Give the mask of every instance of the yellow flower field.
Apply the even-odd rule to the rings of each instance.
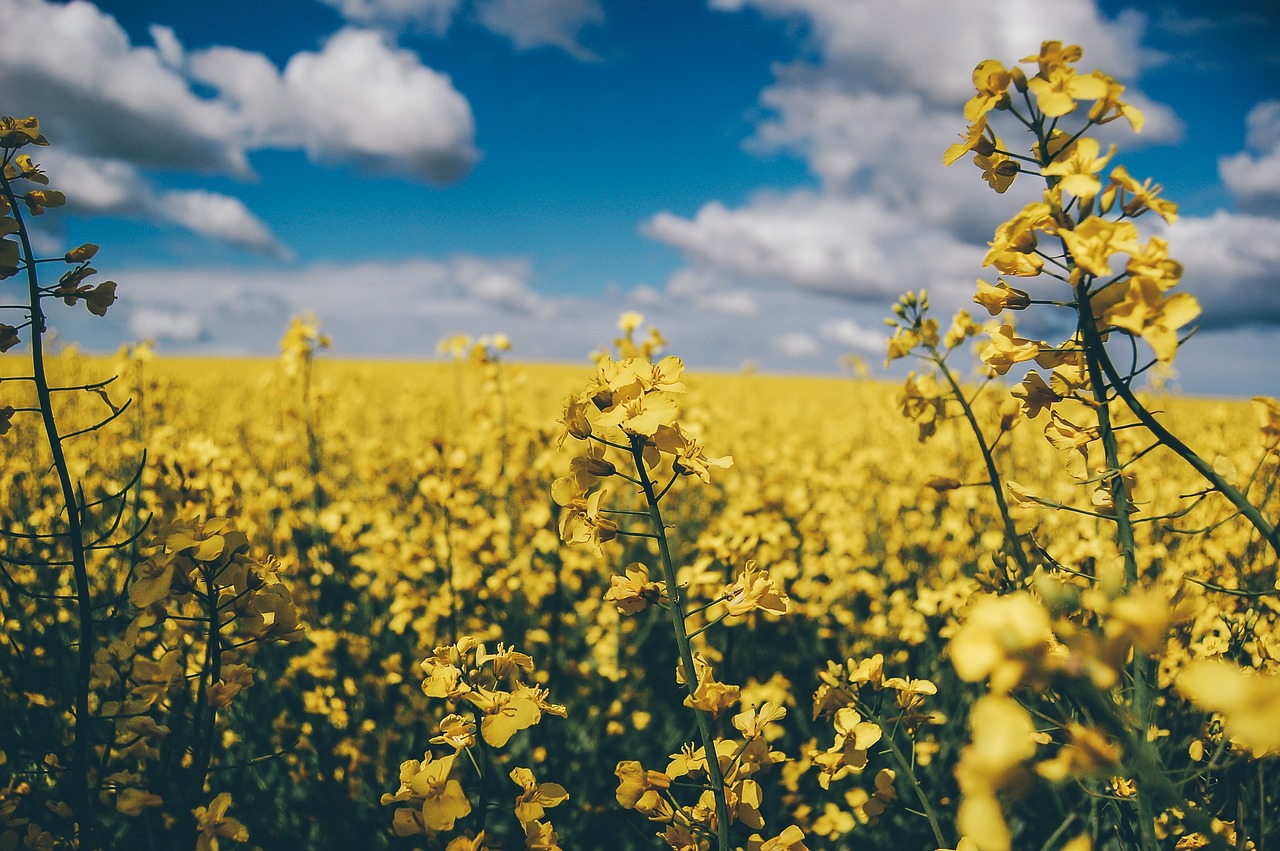
[[[395,790],[401,762],[430,749],[448,711],[423,693],[419,662],[463,636],[516,648],[534,658],[534,678],[565,711],[492,751],[496,811],[485,824],[490,843],[511,845],[509,770],[522,766],[565,789],[569,798],[550,812],[565,847],[594,847],[602,835],[647,848],[648,821],[619,811],[614,767],[631,759],[660,770],[692,735],[674,688],[675,651],[662,637],[665,614],[658,607],[627,617],[605,597],[625,564],[652,561],[643,539],[604,542],[602,556],[560,543],[551,483],[568,466],[573,446],[558,447],[555,417],[586,369],[491,362],[365,363],[322,358],[308,362],[310,388],[287,362],[129,357],[106,363],[71,353],[50,364],[56,380],[70,385],[107,371],[121,375],[111,389],[136,401],[106,432],[77,439],[95,447],[76,469],[89,492],[118,488],[145,444],[148,451],[139,516],[229,519],[290,588],[306,637],[248,655],[252,683],[223,716],[215,788],[228,791],[255,847],[272,848],[400,847],[379,797]],[[763,824],[802,827],[809,847],[924,847],[934,841],[912,787],[876,773],[896,769],[883,744],[895,737],[937,810],[944,837],[954,843],[955,759],[965,743],[963,720],[976,693],[954,673],[947,646],[983,594],[1041,581],[1011,577],[1001,565],[999,524],[986,487],[930,487],[943,477],[982,481],[964,430],[948,427],[927,445],[898,410],[899,388],[877,382],[750,375],[690,375],[685,419],[707,445],[733,456],[733,468],[714,471],[710,485],[677,483],[669,497],[670,537],[690,600],[706,602],[750,560],[762,565],[790,598],[788,614],[745,613],[731,630],[703,633],[701,648],[722,681],[738,684],[741,708],[775,702],[789,711],[769,732],[770,748],[785,754],[762,809]],[[1194,579],[1242,588],[1274,574],[1275,561],[1238,520],[1191,538],[1165,527],[1210,526],[1228,513],[1212,501],[1185,518],[1145,527],[1139,543],[1162,619],[1172,614],[1171,652],[1160,668],[1164,687],[1190,656],[1261,663],[1277,651],[1274,599],[1208,594]],[[874,695],[865,708],[882,737],[845,771],[822,760],[840,726],[813,716],[815,691],[828,696],[844,665],[880,656],[886,676],[930,681],[905,715],[901,691]],[[1165,408],[1224,469],[1248,471],[1260,456],[1255,415],[1247,403],[1174,399]],[[1092,518],[1050,511],[1017,511],[1017,521],[1075,571],[1105,579],[1114,556]],[[53,510],[31,439],[19,427],[10,435],[3,475],[11,530]],[[1038,494],[1072,500],[1072,488],[1062,486],[1062,457],[1028,421],[998,457],[1007,474]],[[1151,516],[1175,510],[1196,482],[1165,458],[1162,476],[1139,480],[1136,497]],[[1214,731],[1170,705],[1151,733],[1179,742],[1181,772],[1195,771],[1189,747],[1216,748]],[[1024,803],[1022,830],[1042,844],[1059,825],[1032,817],[1055,794],[1045,789]],[[6,613],[6,633],[27,647],[47,628]],[[1100,765],[1097,783],[1096,819],[1118,803],[1113,781]],[[1052,569],[1064,594],[1079,594],[1089,581]],[[1042,754],[1064,741],[1047,729]],[[102,400],[80,396],[83,416]]]
[[[1021,68],[983,61],[949,165],[970,154],[995,192],[1039,176],[1044,195],[997,228],[986,263],[1021,284],[977,282],[988,323],[961,309],[944,331],[921,289],[892,304],[887,357],[917,364],[905,383],[692,373],[641,315],[623,314],[618,336],[582,367],[515,364],[505,335],[443,340],[444,363],[359,363],[324,356],[331,342],[308,316],[285,329],[278,361],[160,358],[144,343],[103,359],[52,349],[44,306],[108,311],[117,284],[90,282],[97,245],[35,259],[24,218],[65,203],[43,172],[23,147],[48,145],[36,119],[1,118],[0,277],[24,304],[4,306],[0,353],[0,631],[0,848],[468,849],[653,848],[700,851],[866,848],[963,850],[1268,848],[1280,840],[1280,531],[1280,401],[1196,401],[1141,392],[1139,377],[1174,360],[1200,305],[1178,287],[1183,269],[1158,235],[1143,243],[1132,220],[1147,212],[1172,222],[1177,207],[1115,165],[1084,132],[1118,118],[1142,125],[1121,84],[1099,71],[1076,74],[1081,48],[1049,40]],[[1035,137],[1029,148],[1004,144],[988,122],[1007,119]],[[1073,329],[1056,342],[1021,336],[1019,325]],[[1056,326],[1013,319],[1023,311],[1058,312]],[[1089,101],[1071,135],[1059,123]]]

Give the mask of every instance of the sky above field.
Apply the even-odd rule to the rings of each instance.
[[[884,318],[901,291],[928,287],[942,320],[970,301],[992,229],[1037,194],[1031,177],[997,197],[966,161],[944,169],[940,154],[961,133],[974,64],[989,56],[1011,64],[1053,38],[1083,45],[1082,69],[1098,68],[1120,79],[1147,119],[1140,136],[1114,123],[1101,134],[1136,178],[1153,177],[1182,211],[1168,233],[1171,254],[1185,264],[1184,287],[1201,301],[1200,331],[1178,358],[1179,383],[1188,393],[1280,395],[1280,6],[1261,0],[992,0],[183,0],[100,0],[96,3],[5,0],[0,7],[0,113],[37,116],[54,147],[35,151],[69,205],[39,219],[39,247],[53,254],[90,240],[103,246],[94,265],[120,284],[120,299],[104,320],[61,308],[52,317],[61,337],[102,352],[147,337],[163,352],[272,353],[291,315],[314,311],[339,356],[433,357],[445,335],[507,333],[514,359],[580,361],[611,339],[622,311],[643,312],[692,368],[835,373],[844,354],[861,354],[878,373],[884,357]]]

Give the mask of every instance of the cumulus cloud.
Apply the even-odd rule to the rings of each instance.
[[[1159,58],[1141,47],[1147,19],[1132,11],[1108,20],[1091,0],[1068,0],[1048,5],[1036,0],[1016,0],[996,6],[931,0],[906,0],[890,8],[875,0],[711,0],[712,9],[754,12],[799,22],[811,49],[806,58],[774,67],[775,81],[759,95],[763,115],[744,147],[758,153],[783,152],[801,157],[819,182],[819,190],[763,194],[735,210],[711,200],[690,220],[664,211],[647,222],[644,233],[680,249],[698,274],[726,277],[734,281],[767,281],[869,301],[891,298],[907,289],[930,288],[940,309],[953,309],[966,303],[992,231],[1015,208],[1038,198],[1042,187],[1020,179],[1005,196],[992,193],[966,160],[945,168],[941,154],[965,127],[959,107],[972,94],[971,73],[978,60],[995,56],[1009,63],[1035,51],[1046,32],[1085,47],[1084,67],[1100,67],[1131,84]],[[1147,144],[1177,141],[1184,130],[1176,113],[1132,87],[1125,93],[1148,114]],[[1135,139],[1125,121],[1102,128],[1104,138]]]
[[[1093,0],[1064,0],[1050,4],[1035,0],[1011,0],[997,4],[952,3],[947,0],[901,0],[890,7],[877,0],[711,0],[710,7],[732,12],[751,7],[769,16],[799,19],[807,23],[810,38],[832,73],[860,80],[867,90],[920,92],[931,99],[952,105],[971,96],[970,76],[976,62],[994,56],[1006,62],[1032,53],[1047,32],[1067,42],[1087,45],[1084,66],[1105,68],[1117,78],[1135,78],[1145,64],[1160,60],[1140,45],[1147,21],[1142,14],[1128,10],[1112,21],[1101,14]]]
[[[873,198],[842,198],[801,191],[782,196],[762,197],[735,211],[716,201],[705,204],[691,220],[662,212],[646,223],[644,232],[679,249],[696,265],[742,278],[777,282],[800,288],[864,300],[879,300],[922,285],[938,291],[957,293],[972,287],[972,277],[979,269],[983,250],[960,242],[938,228],[922,228],[919,222],[888,209]]]
[[[259,219],[237,198],[204,190],[176,190],[162,193],[155,199],[156,210],[164,220],[172,221],[196,233],[235,247],[284,259],[292,258],[292,253],[278,241],[267,226]]]
[[[1182,217],[1170,229],[1170,250],[1184,265],[1183,286],[1197,297],[1204,311],[1198,322],[1205,327],[1221,327],[1255,323],[1280,324],[1280,288],[1275,284],[1280,278],[1280,219],[1219,211],[1209,217]]]
[[[0,37],[0,77],[5,80],[6,114],[38,115],[47,135],[57,143],[91,156],[124,160],[140,166],[227,173],[244,176],[250,173],[245,144],[226,102],[196,96],[185,79],[164,61],[157,49],[134,47],[115,19],[83,0],[62,4],[33,0],[11,0],[6,6]]]
[[[1280,217],[1280,101],[1270,100],[1255,104],[1246,117],[1247,134],[1245,151],[1219,160],[1219,175],[1234,199],[1238,209],[1248,213],[1256,213]]]
[[[40,153],[40,158],[54,186],[68,187],[67,211],[81,215],[113,215],[128,218],[141,218],[184,228],[209,239],[262,255],[284,259],[293,256],[265,224],[237,198],[205,190],[161,190],[132,166],[121,161],[88,158],[51,148]]]
[[[188,52],[171,29],[154,25],[150,31],[155,47],[135,46],[115,19],[84,0],[62,4],[36,0],[15,0],[6,7],[4,28],[0,28],[0,76],[6,81],[6,113],[37,115],[59,154],[68,154],[65,186],[75,186],[74,208],[88,214],[139,215],[178,225],[225,244],[276,257],[290,256],[264,223],[239,200],[220,193],[162,190],[147,174],[155,169],[221,173],[245,180],[253,176],[247,153],[262,148],[303,149],[317,163],[348,163],[438,184],[461,179],[478,159],[471,106],[447,76],[423,65],[416,54],[395,47],[373,30],[342,29],[317,50],[297,53],[280,70],[262,54],[221,46]],[[345,0],[350,9],[423,11],[424,4],[381,0]]]
[[[416,54],[390,45],[383,36],[373,31],[344,28],[329,38],[320,51],[295,53],[280,73],[263,55],[226,46],[192,52],[186,60],[192,77],[219,90],[255,147],[304,148],[313,159],[321,162],[345,161],[444,183],[464,177],[479,156],[474,146],[474,120],[469,102],[454,88],[449,77],[424,66]]]
[[[476,9],[480,22],[492,31],[509,39],[517,49],[528,49],[546,46],[561,48],[578,59],[594,59],[595,55],[582,46],[579,40],[581,30],[590,25],[601,25],[605,19],[605,13],[598,0],[477,0]]]
[[[158,310],[146,307],[138,307],[130,313],[128,323],[130,334],[137,339],[148,339],[180,343],[190,343],[198,341],[203,335],[203,327],[199,317],[189,312]]]
[[[882,330],[869,328],[854,320],[846,318],[822,323],[819,329],[819,336],[842,347],[862,352],[881,354],[885,351],[887,336]]]
[[[460,0],[321,0],[326,4],[336,9],[347,21],[382,29],[423,31],[439,34],[446,31],[460,5]]]
[[[819,343],[809,334],[802,332],[790,332],[775,337],[773,341],[774,348],[788,358],[795,359],[811,357],[820,351]]]

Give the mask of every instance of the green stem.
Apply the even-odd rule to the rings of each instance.
[[[94,646],[92,604],[83,535],[83,521],[55,420],[44,360],[43,341],[47,323],[40,302],[40,286],[27,228],[11,184],[0,167],[0,183],[16,223],[27,274],[33,374],[45,436],[59,481],[67,516],[69,545],[75,584],[75,598],[79,616],[76,679],[73,703],[74,726],[72,747],[70,804],[78,826],[79,849],[93,851],[98,847],[94,819],[94,797],[90,792],[89,692]]]
[[[929,350],[932,359],[951,387],[952,395],[959,401],[983,457],[992,489],[1004,528],[1006,541],[1006,551],[1017,561],[1023,576],[1029,576],[1032,570],[1021,545],[1021,540],[1011,516],[1001,485],[1001,477],[995,463],[994,457],[983,436],[982,431],[970,404],[954,376],[945,364],[945,360],[935,348],[930,345]]]
[[[1210,483],[1220,493],[1228,499],[1237,510],[1249,520],[1276,553],[1280,556],[1280,531],[1263,517],[1259,509],[1242,493],[1228,482],[1208,463],[1162,425],[1140,402],[1127,384],[1121,380],[1117,370],[1104,349],[1098,352],[1098,363],[1120,398],[1143,425],[1149,429],[1154,437],[1168,447]]]
[[[945,838],[935,812],[911,764],[894,741],[892,731],[887,731],[880,741],[885,743],[899,769],[909,780],[930,826],[939,850],[950,846]],[[884,730],[885,725],[875,713],[863,712]],[[865,710],[860,701],[858,706]]]
[[[1094,396],[1101,440],[1103,444],[1118,537],[1124,559],[1125,587],[1129,592],[1138,589],[1139,581],[1133,527],[1129,514],[1130,502],[1128,491],[1123,478],[1115,432],[1111,424],[1107,385],[1100,362],[1105,345],[1097,328],[1087,290],[1089,278],[1085,277],[1076,288],[1078,321],[1092,392]],[[1143,752],[1144,762],[1154,763],[1154,770],[1161,770],[1158,752],[1147,742],[1144,733],[1148,726],[1152,699],[1150,683],[1151,663],[1147,655],[1135,646],[1131,666],[1131,674],[1133,686],[1131,709],[1135,720],[1138,746]],[[1150,795],[1140,787],[1136,800],[1142,848],[1152,851],[1160,846],[1154,831],[1154,816]],[[1124,381],[1111,381],[1114,388],[1125,387]]]
[[[641,487],[647,504],[652,525],[657,532],[656,539],[667,588],[673,631],[685,677],[686,689],[692,702],[695,698],[698,685],[690,639],[686,629],[685,600],[671,555],[656,494],[643,458],[645,440],[643,436],[631,436],[631,452]],[[695,706],[693,709],[703,746],[709,781],[714,798],[717,820],[717,845],[720,851],[729,851],[729,818],[724,778],[719,765],[715,739],[707,713]]]

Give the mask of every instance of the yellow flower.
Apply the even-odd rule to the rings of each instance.
[[[657,390],[646,392],[617,393],[614,397],[613,406],[598,417],[597,424],[604,427],[617,427],[630,434],[652,437],[659,427],[674,425],[679,413],[676,400],[669,392]],[[638,391],[638,385],[632,385],[627,390]]]
[[[1064,47],[1060,41],[1054,40],[1049,40],[1042,42],[1039,54],[1025,57],[1019,61],[1024,62],[1037,62],[1039,74],[1046,74],[1080,60],[1083,52],[1079,45],[1068,45]]]
[[[40,133],[38,120],[34,117],[19,119],[6,116],[0,118],[0,148],[16,149],[29,144],[48,146],[50,142]]]
[[[1091,215],[1072,230],[1059,232],[1077,266],[1095,276],[1102,277],[1109,276],[1111,272],[1108,262],[1112,255],[1121,251],[1129,252],[1136,247],[1138,236],[1136,226],[1127,221],[1116,222]]]
[[[764,735],[765,729],[771,724],[784,718],[787,713],[786,708],[773,701],[767,701],[758,710],[749,708],[740,713],[732,718],[732,725],[742,733],[744,737],[749,739]]]
[[[672,778],[664,773],[652,770],[646,771],[640,762],[632,760],[618,762],[614,773],[619,779],[619,784],[615,795],[618,802],[625,809],[636,808],[642,797],[651,792],[660,792],[670,787]]]
[[[1031,370],[1027,374],[1023,381],[1011,391],[1012,395],[1020,400],[1023,414],[1030,419],[1036,419],[1041,412],[1063,398],[1048,386],[1037,371]]]
[[[1280,726],[1275,722],[1280,716],[1280,674],[1241,668],[1229,662],[1216,660],[1198,660],[1189,664],[1176,679],[1176,687],[1183,696],[1202,709],[1221,714],[1226,732],[1232,742],[1256,758],[1280,755]]]
[[[652,437],[653,444],[660,452],[672,455],[673,470],[678,474],[684,476],[696,476],[705,483],[710,483],[710,467],[727,469],[733,465],[732,455],[715,458],[707,457],[705,449],[699,441],[685,434],[679,423],[668,426],[664,424],[658,428]]]
[[[457,751],[474,745],[476,728],[474,722],[455,714],[448,714],[439,723],[440,734],[430,739],[431,744],[449,745]]]
[[[207,808],[203,806],[195,808],[192,812],[195,817],[198,834],[196,844],[197,851],[219,851],[219,838],[226,838],[238,842],[249,841],[249,832],[245,826],[237,820],[225,815],[232,803],[231,794],[224,792],[217,795]]]
[[[533,726],[541,719],[542,711],[536,696],[524,688],[512,693],[491,690],[476,686],[463,697],[484,713],[480,723],[481,736],[488,745],[497,748],[504,747],[517,731]]]
[[[988,59],[982,61],[976,66],[972,76],[977,94],[967,102],[964,108],[965,118],[971,122],[976,122],[990,111],[1008,103],[1007,91],[1011,81],[1011,74],[998,60]]]
[[[1024,277],[1033,277],[1039,274],[1045,261],[1035,253],[1038,242],[1037,231],[1055,233],[1055,224],[1050,206],[1044,202],[1036,202],[1026,206],[1014,217],[998,227],[993,241],[989,243],[990,248],[983,261],[984,266],[994,265],[1001,273]]]
[[[1028,80],[1028,88],[1036,95],[1038,107],[1045,116],[1059,117],[1074,111],[1077,100],[1094,100],[1105,97],[1108,91],[1107,81],[1097,72],[1081,75],[1076,74],[1074,69],[1066,65],[1059,65],[1046,72],[1042,72]]]
[[[998,694],[1006,692],[1025,680],[1043,665],[1054,640],[1048,613],[1040,602],[1026,592],[1016,592],[1000,597],[985,597],[970,609],[964,622],[952,639],[948,651],[957,674],[964,681],[975,682],[990,677],[991,692]]]
[[[538,783],[530,769],[519,767],[510,770],[509,777],[522,789],[522,793],[516,800],[514,809],[517,819],[527,828],[530,823],[541,819],[545,814],[546,809],[556,806],[569,798],[567,791],[558,783]]]
[[[1126,271],[1133,276],[1152,280],[1163,290],[1168,290],[1179,284],[1183,271],[1182,264],[1168,256],[1168,244],[1166,240],[1152,236],[1145,247],[1130,251],[1130,259],[1126,266]]]
[[[696,686],[693,694],[685,697],[683,704],[687,707],[699,709],[715,717],[738,701],[740,690],[738,686],[719,682],[715,679],[713,670],[709,662],[700,653],[694,653],[693,658],[694,662]],[[676,681],[683,686],[687,681],[683,663],[677,663]]]
[[[943,164],[949,166],[971,151],[979,155],[987,156],[994,152],[997,145],[997,139],[987,126],[987,117],[983,116],[972,123],[961,136],[962,141],[949,146],[943,156]]]
[[[134,788],[126,788],[119,791],[116,798],[116,811],[126,816],[135,817],[139,815],[146,809],[163,806],[165,800],[160,796],[142,789]]]
[[[592,433],[592,426],[587,416],[587,411],[591,408],[589,399],[584,399],[577,395],[571,395],[566,399],[561,417],[556,421],[566,427],[559,437],[558,445],[563,445],[564,439],[570,436],[580,440],[588,439]]]
[[[1251,401],[1254,408],[1258,415],[1264,447],[1269,450],[1273,450],[1280,446],[1280,401],[1267,397],[1254,397]]]
[[[728,598],[728,615],[733,616],[741,616],[757,610],[780,616],[787,612],[789,601],[787,594],[776,586],[766,571],[758,569],[754,560],[749,560],[731,585],[726,588],[725,594]]]
[[[611,586],[604,599],[615,604],[619,612],[628,615],[632,615],[644,610],[656,603],[665,602],[667,598],[663,583],[649,581],[648,567],[636,561],[625,568],[625,576],[611,576]]]
[[[567,509],[561,514],[559,527],[561,538],[565,543],[572,544],[588,543],[592,545],[597,555],[603,555],[601,544],[612,540],[616,537],[618,528],[616,523],[608,518],[602,516],[600,503],[607,490],[601,489],[584,498],[568,496],[563,488],[557,491],[553,486],[553,499]]]
[[[1005,375],[1014,364],[1033,360],[1039,355],[1042,344],[1036,341],[1015,336],[1013,325],[1004,324],[990,333],[991,343],[982,350],[979,357],[998,375]]]
[[[1100,147],[1098,141],[1089,137],[1082,137],[1058,154],[1053,162],[1041,168],[1041,173],[1047,176],[1056,176],[1061,178],[1059,186],[1064,191],[1069,192],[1086,202],[1094,198],[1101,189],[1101,183],[1095,175],[1102,169],[1114,154],[1115,146],[1111,146],[1105,156],[1099,156]]]
[[[834,744],[824,752],[815,753],[812,758],[815,764],[820,767],[819,784],[825,789],[829,788],[831,783],[853,772],[861,771],[867,764],[868,750],[882,738],[882,729],[878,724],[866,720],[850,705],[837,710],[833,717],[833,724],[836,734]]]
[[[747,845],[747,851],[809,851],[803,841],[805,834],[800,828],[791,824],[776,837],[764,841],[758,834],[754,834],[749,837]]]
[[[1036,745],[1032,737],[1036,731],[1030,715],[1012,698],[986,694],[974,704],[970,714],[971,742],[963,748],[955,773],[963,795],[957,814],[957,826],[961,833],[970,838],[984,851],[1008,851],[1011,845],[1011,836],[996,795],[999,791],[1019,784],[1022,776],[1018,770],[1022,763],[1034,757]]]
[[[1088,114],[1089,120],[1097,124],[1104,124],[1121,117],[1126,118],[1135,132],[1141,132],[1145,119],[1143,113],[1137,108],[1120,100],[1120,96],[1125,90],[1124,86],[1108,75],[1096,71],[1092,73],[1104,81],[1106,88],[1105,92],[1098,97]]]
[[[1175,357],[1178,347],[1177,330],[1199,315],[1200,307],[1195,297],[1187,293],[1178,293],[1166,298],[1158,282],[1146,277],[1129,279],[1125,296],[1105,311],[1101,318],[1106,324],[1127,330],[1139,336],[1150,345],[1160,363],[1170,364]]]
[[[969,338],[979,333],[983,329],[973,319],[970,313],[966,310],[959,310],[955,316],[952,323],[943,340],[944,347],[952,350]]]
[[[1009,188],[1021,169],[1020,163],[999,151],[994,150],[988,154],[975,154],[974,163],[983,171],[983,177],[995,192],[1002,194]],[[997,138],[996,143],[997,148],[1000,144]]]
[[[409,779],[408,788],[415,797],[421,799],[421,813],[424,825],[430,830],[441,831],[453,829],[455,821],[471,812],[471,805],[459,782],[449,776],[455,759],[455,754],[435,761],[428,754],[426,760],[420,764],[418,771]]]
[[[1030,304],[1030,298],[1027,292],[1009,286],[1005,281],[1001,280],[994,286],[980,279],[977,281],[978,291],[972,300],[986,309],[991,316],[996,316],[1004,310],[1021,310],[1027,308]]]
[[[1110,184],[1103,194],[1100,204],[1103,212],[1109,211],[1118,195],[1121,207],[1126,216],[1137,217],[1149,209],[1155,212],[1168,223],[1173,224],[1177,218],[1177,204],[1158,197],[1163,188],[1159,184],[1153,185],[1151,177],[1141,184],[1130,176],[1124,166],[1118,166],[1110,173]]]

